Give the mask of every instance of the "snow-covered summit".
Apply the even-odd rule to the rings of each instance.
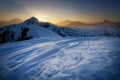
[[[32,18],[26,20],[24,23],[28,25],[32,24],[36,24],[40,22],[39,21],[37,18],[34,17],[30,17]]]
[[[19,41],[26,40],[34,38],[60,38],[60,36],[52,31],[44,28],[39,25],[39,20],[37,18],[33,17],[29,19],[28,19],[22,23],[15,25],[11,25],[4,27],[0,29],[0,43],[4,43],[9,42]]]

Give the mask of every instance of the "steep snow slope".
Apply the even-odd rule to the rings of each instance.
[[[61,37],[57,34],[44,28],[37,26],[31,25],[33,26],[28,26],[30,27],[30,31],[28,32],[28,36],[30,36],[30,35],[35,37],[36,39],[36,37],[41,38],[59,38]]]
[[[49,37],[54,38],[59,38],[60,36],[53,32],[39,26],[35,25],[29,25],[25,27],[24,27],[20,25],[19,26],[11,27],[9,28],[11,32],[12,30],[15,34],[15,39],[18,39],[21,35],[21,28],[29,28],[29,31],[27,32],[27,36],[32,36],[34,38],[51,38]]]
[[[119,38],[78,38],[59,39],[41,39],[38,38],[27,41],[25,41],[13,43],[9,43],[0,45],[0,80],[120,80],[120,55],[120,51],[119,46],[120,48],[120,43]]]

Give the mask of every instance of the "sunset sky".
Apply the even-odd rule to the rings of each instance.
[[[96,22],[103,21],[104,19],[112,21],[120,21],[120,0],[0,0],[0,21],[5,20],[9,20],[15,18],[19,18],[24,20],[25,19],[29,18],[33,16],[37,18],[42,21],[48,21],[53,23],[57,23],[57,22],[66,20],[79,21],[90,23],[91,22]]]

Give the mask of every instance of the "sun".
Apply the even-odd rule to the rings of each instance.
[[[48,16],[41,16],[37,18],[40,20],[38,21],[46,22],[46,18],[47,20]]]

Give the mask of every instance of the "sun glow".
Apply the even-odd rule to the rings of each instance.
[[[36,18],[40,19],[38,20],[41,21],[46,22],[48,17],[49,16],[40,16]]]

